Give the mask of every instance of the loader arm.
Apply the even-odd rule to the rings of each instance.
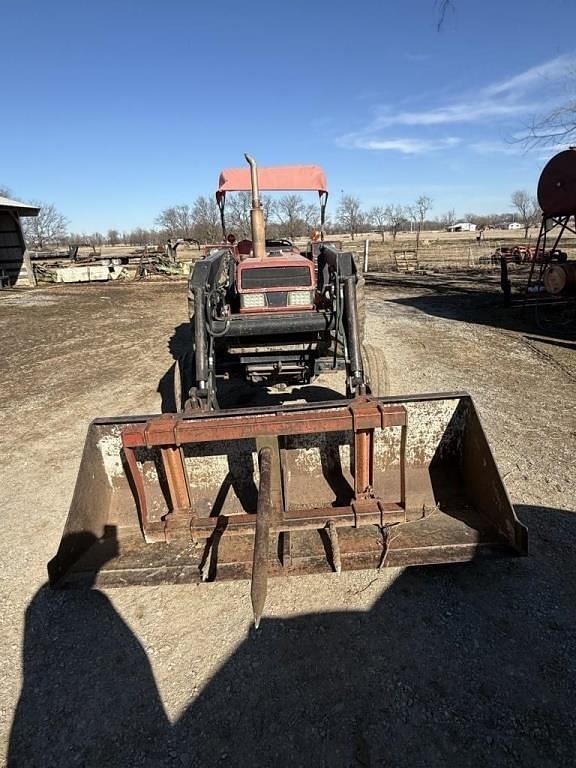
[[[330,289],[334,291],[336,314],[334,323],[337,334],[343,335],[346,343],[346,355],[349,362],[349,374],[348,391],[359,394],[366,394],[366,384],[361,351],[362,340],[359,335],[358,313],[356,292],[357,272],[353,254],[349,252],[341,252],[328,245],[321,245],[318,254],[318,288],[320,293]]]
[[[197,399],[197,405],[203,410],[209,410],[215,405],[214,370],[210,363],[214,337],[225,332],[225,321],[220,329],[214,327],[214,320],[211,315],[211,298],[219,294],[222,299],[230,282],[230,270],[233,265],[230,249],[224,248],[210,254],[196,264],[189,281],[189,291],[192,295],[194,306],[193,324],[195,384],[191,395]]]

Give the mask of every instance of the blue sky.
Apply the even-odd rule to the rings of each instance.
[[[565,76],[571,71],[576,81],[576,4],[571,0],[548,0],[544,10],[541,0],[458,0],[439,32],[436,0],[264,1],[92,0],[33,0],[3,5],[2,59],[5,73],[0,119],[0,184],[10,187],[15,197],[53,202],[68,217],[72,231],[87,231],[151,226],[161,208],[213,193],[220,168],[242,164],[244,151],[252,152],[261,164],[319,163],[327,170],[334,212],[341,191],[359,196],[364,206],[410,202],[423,193],[434,199],[433,215],[454,208],[458,214],[509,210],[510,193],[522,187],[534,193],[540,170],[554,149],[541,147],[530,152],[510,142],[533,117],[569,96]]]

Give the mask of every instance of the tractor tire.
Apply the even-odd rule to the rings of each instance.
[[[356,296],[357,308],[358,328],[359,340],[362,345],[364,342],[366,319],[365,287],[365,279],[363,275],[359,273],[358,280],[356,286]]]
[[[390,394],[390,384],[387,365],[384,353],[381,349],[368,344],[363,344],[362,360],[370,394],[376,397],[383,397]]]
[[[175,360],[173,368],[174,402],[176,412],[183,412],[193,383],[192,371],[193,361],[193,353],[188,351]]]
[[[365,287],[365,280],[363,270],[363,258],[361,254],[354,254],[354,259],[356,267],[358,279],[356,285],[356,297],[359,339],[361,345],[364,341],[366,318]]]

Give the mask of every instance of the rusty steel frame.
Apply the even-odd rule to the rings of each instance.
[[[267,592],[270,533],[281,534],[284,559],[290,559],[290,533],[294,530],[326,529],[329,540],[334,571],[341,572],[341,561],[338,528],[344,526],[357,528],[363,525],[376,525],[382,529],[391,524],[422,518],[423,511],[409,511],[406,495],[406,449],[407,409],[401,404],[386,405],[373,398],[362,396],[341,407],[323,411],[303,411],[262,414],[256,418],[249,416],[213,416],[208,420],[186,420],[181,416],[171,414],[158,417],[143,424],[127,426],[122,431],[122,441],[129,477],[135,490],[143,535],[147,542],[169,542],[186,527],[192,540],[206,539],[210,542],[225,524],[227,534],[254,534],[254,544],[251,580],[251,597],[255,625],[258,629],[265,604]],[[303,435],[350,430],[353,434],[354,478],[354,495],[350,505],[287,511],[284,506],[278,437],[284,435]],[[256,437],[260,475],[256,513],[229,516],[197,517],[193,511],[182,446],[193,443],[242,439]],[[374,494],[374,430],[400,426],[400,498],[397,503],[383,502]],[[160,521],[150,520],[143,476],[139,466],[136,451],[142,448],[159,448],[162,466],[168,489],[170,512]]]
[[[178,415],[167,414],[141,424],[127,426],[122,431],[122,441],[129,477],[135,490],[143,535],[147,542],[169,541],[188,524],[192,540],[210,538],[221,523],[218,517],[198,517],[192,507],[182,448],[185,444],[253,438],[273,438],[275,443],[281,435],[304,435],[329,432],[348,431],[353,433],[354,469],[354,497],[350,505],[292,511],[287,515],[280,494],[276,492],[276,513],[270,523],[271,530],[277,533],[299,530],[322,529],[332,520],[334,526],[383,525],[421,517],[421,513],[410,509],[407,500],[406,475],[406,445],[407,411],[403,405],[387,405],[368,397],[360,397],[345,406],[324,411],[304,411],[261,414],[257,419],[240,415],[187,420]],[[383,502],[375,497],[373,472],[374,430],[401,426],[400,457],[400,497],[397,503]],[[139,466],[136,451],[142,448],[159,448],[168,489],[170,513],[161,521],[151,521],[142,472]],[[227,519],[226,533],[256,533],[258,529],[258,514],[238,514]],[[279,473],[279,458],[268,449],[266,461],[277,465],[275,472]]]

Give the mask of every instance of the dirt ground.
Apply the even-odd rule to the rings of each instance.
[[[72,492],[87,427],[93,416],[158,412],[161,406],[159,382],[165,382],[187,314],[183,282],[66,286],[0,294],[1,478],[0,611],[0,738],[10,767],[46,766],[478,766],[555,766],[572,764],[576,750],[576,529],[574,459],[576,452],[576,343],[573,336],[534,328],[517,314],[501,308],[495,287],[468,273],[445,276],[376,275],[368,289],[368,336],[387,352],[394,392],[470,390],[520,519],[529,527],[531,556],[459,565],[272,580],[261,630],[252,631],[248,582],[59,593],[46,589],[46,564],[56,550]]]

